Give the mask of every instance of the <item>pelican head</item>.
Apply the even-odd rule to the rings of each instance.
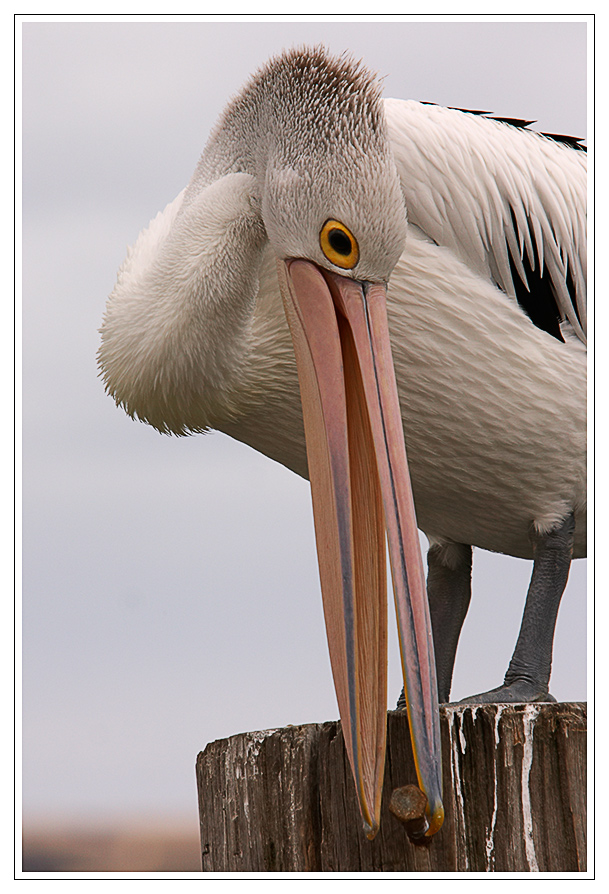
[[[270,61],[232,101],[213,132],[189,187],[141,236],[122,269],[103,324],[100,363],[107,389],[125,410],[165,431],[183,433],[217,426],[222,413],[237,426],[243,402],[243,381],[252,358],[252,327],[261,299],[261,263],[270,251],[276,260],[275,291],[280,291],[292,338],[300,388],[328,642],[344,735],[367,834],[372,838],[378,829],[386,740],[386,599],[385,539],[389,547],[413,746],[420,785],[428,797],[428,835],[439,829],[443,819],[437,698],[430,622],[384,303],[387,284],[404,248],[407,226],[404,201],[387,134],[378,84],[366,70],[348,58],[333,59],[320,50],[298,49]]]
[[[340,271],[360,280],[387,281],[402,252],[406,233],[406,212],[399,179],[388,140],[379,85],[369,72],[347,59],[335,60],[319,51],[294,51],[271,61],[228,107],[208,143],[196,181],[195,190],[230,170],[246,171],[255,177],[261,216],[270,243],[278,258],[304,258],[330,270],[337,270],[320,243],[320,234],[327,219],[337,219],[358,238],[359,252],[356,263],[348,267],[339,261]]]

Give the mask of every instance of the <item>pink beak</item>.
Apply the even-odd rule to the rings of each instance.
[[[387,323],[385,285],[360,282],[328,272],[305,260],[278,261],[279,280],[295,350],[302,400],[323,602],[331,662],[345,742],[354,777],[367,836],[372,839],[378,831],[386,745],[387,677],[387,597],[385,535],[388,543],[412,742],[419,783],[428,800],[428,837],[442,826],[441,759],[436,677],[430,618]]]

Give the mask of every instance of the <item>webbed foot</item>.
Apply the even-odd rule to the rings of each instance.
[[[522,679],[517,679],[509,683],[485,692],[459,700],[456,704],[463,705],[487,704],[551,702],[557,701],[548,691],[547,687],[531,681]]]

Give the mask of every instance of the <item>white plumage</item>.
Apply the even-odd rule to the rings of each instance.
[[[419,525],[435,541],[454,540],[517,556],[530,556],[529,526],[548,531],[573,506],[577,515],[576,555],[585,555],[585,350],[580,340],[585,319],[585,230],[586,154],[528,131],[479,116],[409,101],[391,99],[384,102],[389,137],[410,224],[404,248],[389,280],[388,306],[394,357]],[[109,390],[128,411],[164,430],[179,432],[218,429],[252,446],[304,476],[307,472],[296,367],[274,267],[274,253],[260,220],[260,201],[252,175],[234,172],[201,189],[183,215],[184,192],[151,223],[128,256],[108,305],[100,357]],[[563,317],[564,344],[535,326],[516,303],[508,259],[509,245],[528,256],[534,269],[548,268]],[[218,302],[191,308],[198,287],[205,293],[211,279]],[[565,286],[567,264],[577,288],[577,315]],[[227,225],[238,250],[231,254],[224,237]]]
[[[439,244],[451,249],[475,272],[496,283],[511,297],[515,297],[508,250],[524,283],[527,279],[521,260],[525,252],[534,270],[548,268],[561,313],[581,339],[585,340],[586,302],[586,154],[556,141],[487,117],[420,103],[390,99],[385,101],[389,135],[406,202],[409,219]],[[566,287],[567,268],[573,279],[577,296],[576,311]]]

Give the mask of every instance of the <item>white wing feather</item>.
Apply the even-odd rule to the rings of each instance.
[[[548,272],[559,311],[581,340],[586,341],[586,154],[537,133],[478,115],[412,101],[386,99],[385,104],[389,136],[403,188],[409,220],[436,242],[453,250],[470,268],[491,279],[515,300],[516,294],[510,266],[510,256],[524,285],[529,287],[522,260],[526,257],[533,271]],[[568,274],[574,286],[575,298],[568,293]]]

